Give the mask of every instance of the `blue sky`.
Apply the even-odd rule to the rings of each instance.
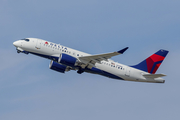
[[[179,72],[180,50],[179,46],[180,42],[180,15],[179,0],[125,0],[93,0],[89,1],[79,0],[68,0],[64,1],[58,0],[53,0],[49,1],[43,0],[1,0],[0,3],[0,38],[1,42],[0,47],[0,53],[1,57],[0,62],[0,117],[1,120],[37,120],[41,119],[46,120],[52,119],[57,120],[61,119],[66,120],[97,120],[101,119],[106,120],[117,120],[121,119],[126,120],[138,120],[142,119],[151,120],[158,120],[162,119],[167,120],[171,119],[175,120],[180,118],[180,97],[179,93],[180,89],[179,85],[180,81],[178,76]],[[57,43],[92,54],[96,54],[110,52],[119,50],[125,47],[130,47],[124,54],[111,58],[115,61],[128,65],[132,65],[136,64],[160,49],[165,49],[170,51],[157,73],[167,73],[166,84],[139,83],[114,80],[101,76],[84,73],[80,75],[73,71],[63,74],[53,71],[48,68],[50,61],[33,55],[17,54],[15,48],[12,44],[14,41],[27,37],[34,37],[43,39]]]

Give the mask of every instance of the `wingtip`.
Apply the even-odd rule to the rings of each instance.
[[[130,47],[127,47],[123,49],[119,51],[117,52],[121,54],[122,54]]]

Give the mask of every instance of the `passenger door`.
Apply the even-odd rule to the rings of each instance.
[[[37,38],[37,42],[35,47],[38,49],[42,48],[41,47],[41,40],[38,40]]]

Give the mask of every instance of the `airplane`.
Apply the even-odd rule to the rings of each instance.
[[[121,64],[110,59],[111,57],[119,55],[124,53],[128,48],[128,47],[125,48],[118,51],[103,54],[99,54],[93,55],[73,49],[65,46],[44,40],[36,38],[26,38],[14,42],[13,45],[16,47],[17,53],[33,54],[41,57],[46,58],[51,60],[49,67],[51,69],[58,72],[63,73],[64,73],[68,71],[73,70],[77,71],[77,73],[81,74],[84,72],[95,74],[99,74],[100,75],[118,80],[131,81],[139,82],[160,83],[164,83],[165,81],[162,77],[167,76],[164,74],[155,74],[157,70],[161,64],[168,53],[169,51],[161,49],[149,57],[138,64],[137,65],[129,66]]]

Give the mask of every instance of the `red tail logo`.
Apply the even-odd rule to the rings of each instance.
[[[154,74],[155,74],[157,70],[161,64],[168,53],[168,51],[164,50],[159,50],[159,51],[149,57],[140,63],[134,66],[131,67],[133,67],[149,73]]]

